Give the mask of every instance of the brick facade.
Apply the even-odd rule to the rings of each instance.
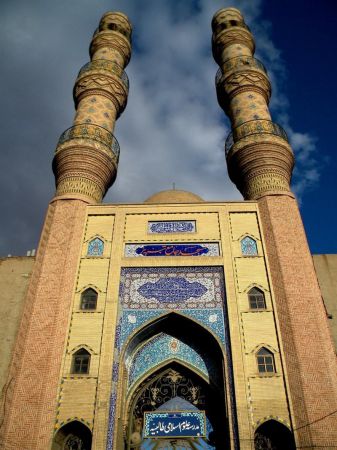
[[[9,376],[10,386],[7,394],[3,449],[8,450],[23,450],[27,449],[44,450],[50,445],[55,417],[56,396],[66,333],[75,274],[81,241],[86,203],[78,200],[59,200],[50,204],[43,229],[39,247],[24,309],[21,325],[16,344]]]
[[[286,196],[270,196],[259,200],[259,206],[275,295],[282,344],[284,350],[295,432],[297,436],[299,448],[336,448],[337,436],[337,410],[336,357],[324,307],[305,233],[296,200]]]

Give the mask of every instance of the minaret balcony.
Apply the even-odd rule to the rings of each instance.
[[[127,92],[128,92],[129,88],[129,81],[128,77],[126,73],[118,64],[110,60],[102,59],[100,60],[94,60],[84,65],[80,70],[78,74],[78,78],[89,72],[94,72],[107,71],[114,74],[120,78]]]
[[[118,30],[103,29],[105,30],[99,30],[94,35],[91,42],[89,52],[92,59],[94,55],[99,49],[107,47],[113,48],[115,50],[120,53],[124,60],[125,67],[129,62],[131,55],[131,44],[130,39]]]
[[[236,144],[243,139],[248,137],[252,137],[252,143],[255,141],[263,142],[264,135],[275,136],[280,138],[288,144],[289,140],[285,131],[281,126],[274,122],[268,120],[262,119],[258,119],[245,122],[234,129],[228,136],[225,143],[225,151],[226,157],[230,153],[234,146]]]
[[[222,78],[228,76],[232,71],[241,70],[252,69],[256,69],[261,71],[267,74],[267,71],[265,67],[262,62],[257,59],[253,57],[247,56],[239,56],[230,59],[225,62],[222,66],[222,68],[219,68],[216,74],[215,81],[216,87],[221,82]]]
[[[240,56],[227,60],[217,72],[215,79],[216,88],[219,105],[223,108],[226,113],[229,114],[229,105],[231,100],[238,94],[245,92],[255,92],[263,96],[268,105],[271,93],[271,87],[267,72],[263,64],[256,58],[248,56]]]
[[[78,124],[69,128],[62,133],[59,139],[57,148],[56,149],[56,154],[66,143],[77,144],[78,146],[85,145],[90,146],[90,143],[97,143],[99,148],[109,155],[117,164],[119,159],[120,147],[118,142],[114,135],[103,127],[93,124]]]
[[[212,34],[212,48],[213,56],[216,62],[220,65],[223,63],[223,53],[225,48],[231,45],[237,44],[241,44],[249,49],[252,54],[254,53],[255,49],[255,44],[254,39],[249,29],[245,24],[240,22],[240,26],[225,27],[225,23],[219,24],[219,27],[223,26],[220,31]]]
[[[93,35],[94,36],[98,33],[102,31],[108,31],[106,30],[115,31],[121,34],[126,37],[131,42],[131,38],[132,32],[124,27],[120,24],[114,23],[108,22],[110,23],[105,23],[100,25],[95,31]]]
[[[224,30],[233,29],[233,27],[239,27],[244,28],[250,32],[250,28],[242,21],[234,20],[225,20],[223,21],[219,20],[214,21],[213,30],[214,35],[216,35],[220,33]]]

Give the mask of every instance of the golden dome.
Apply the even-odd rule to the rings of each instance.
[[[167,190],[156,193],[151,196],[147,199],[146,199],[144,203],[157,203],[161,204],[170,203],[197,203],[205,201],[200,197],[192,192],[181,190],[175,190]]]

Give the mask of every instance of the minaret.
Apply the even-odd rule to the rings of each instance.
[[[212,24],[213,30],[213,55],[220,68],[216,77],[217,94],[219,103],[231,120],[232,126],[232,132],[226,140],[226,153],[229,175],[231,179],[237,186],[245,199],[256,199],[266,194],[287,193],[291,195],[289,186],[293,165],[293,154],[288,142],[286,133],[280,126],[272,121],[268,106],[271,94],[271,86],[266,70],[261,62],[254,57],[255,44],[253,37],[240,12],[233,8],[221,10],[214,16]]]
[[[337,412],[336,357],[318,284],[297,203],[290,189],[290,183],[294,159],[285,131],[272,121],[268,106],[271,93],[271,87],[266,70],[261,62],[254,58],[254,39],[240,12],[235,7],[218,10],[213,19],[213,55],[220,68],[216,77],[216,85],[219,104],[231,120],[232,130],[226,141],[225,148],[229,175],[246,200],[257,200],[262,224],[268,262],[271,274],[280,330],[280,338],[284,353],[289,403],[298,448],[334,448],[337,441]]]
[[[82,198],[91,202],[100,202],[116,178],[119,154],[119,144],[113,134],[116,120],[124,110],[127,100],[129,85],[128,78],[124,70],[130,59],[131,51],[131,26],[126,16],[121,13],[106,13],[101,19],[99,27],[95,32],[90,47],[91,61],[82,67],[78,75],[74,88],[74,98],[76,109],[74,124],[61,135],[56,151],[53,164],[57,188],[56,197]]]
[[[68,326],[69,315],[86,214],[87,205],[100,202],[116,178],[119,152],[119,145],[113,134],[115,122],[126,106],[128,91],[128,79],[123,69],[129,62],[131,51],[131,26],[126,15],[110,11],[103,16],[92,40],[90,48],[91,61],[81,69],[75,83],[74,94],[76,113],[73,125],[60,136],[53,162],[53,169],[56,180],[56,193],[49,205],[25,302],[22,320],[19,330],[6,386],[5,403],[5,417],[1,427],[2,437],[1,448],[8,450],[18,449],[45,450],[51,448],[55,415],[58,383]]]

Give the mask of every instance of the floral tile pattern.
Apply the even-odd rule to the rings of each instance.
[[[241,240],[241,250],[243,255],[248,256],[257,256],[258,254],[257,246],[256,241],[252,238],[248,236]]]
[[[185,343],[165,333],[160,333],[148,341],[135,352],[127,363],[129,371],[129,387],[141,376],[153,367],[174,357],[175,359],[187,362],[198,370],[204,373],[207,378],[209,378],[208,370],[202,357],[192,348]]]
[[[123,308],[132,309],[169,309],[222,308],[224,298],[223,279],[219,268],[215,267],[202,267],[174,268],[166,267],[164,268],[132,268],[122,269],[120,291],[120,300]]]
[[[87,255],[90,256],[101,256],[103,255],[104,247],[104,243],[101,239],[97,238],[95,238],[89,242],[88,247]]]

